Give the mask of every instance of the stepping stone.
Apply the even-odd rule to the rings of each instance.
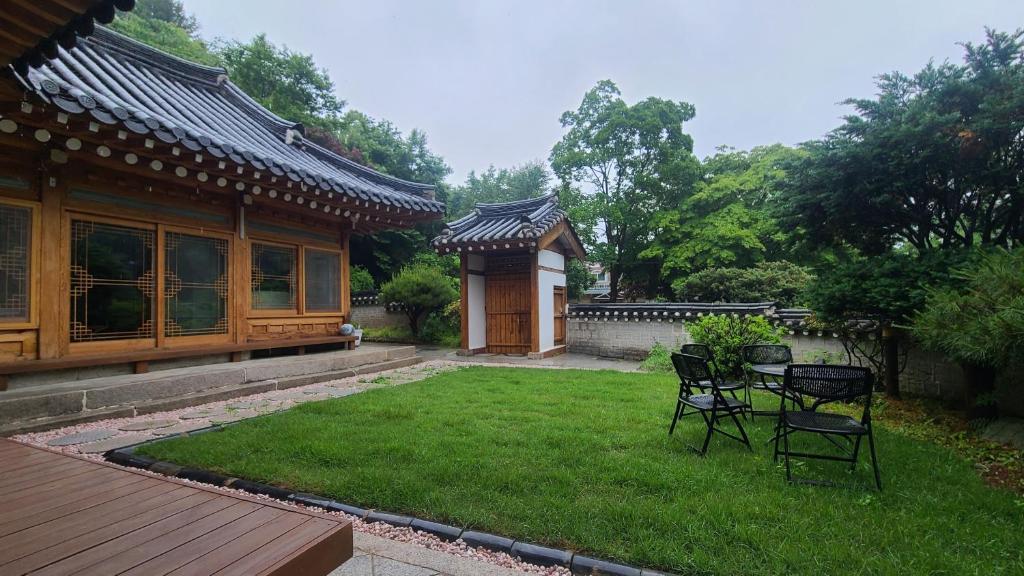
[[[243,410],[250,409],[258,409],[270,404],[270,400],[251,400],[249,401],[241,401],[226,405],[227,409]]]
[[[235,413],[228,412],[222,415],[211,417],[210,421],[214,424],[221,424],[238,421],[259,415],[257,411],[252,410],[236,411]]]
[[[79,453],[90,454],[101,453],[146,441],[152,438],[148,435],[144,434],[129,434],[110,438],[101,441],[85,444],[78,446]]]
[[[173,426],[179,422],[175,419],[165,419],[163,420],[147,420],[130,423],[119,427],[119,430],[126,431],[142,431],[168,427]]]
[[[189,420],[219,417],[229,414],[225,409],[216,409],[214,410],[199,410],[186,413],[178,417],[182,420]]]
[[[68,446],[82,444],[99,441],[109,438],[118,434],[117,430],[101,429],[94,429],[72,434],[51,440],[46,444],[50,446]]]
[[[318,397],[340,397],[349,395],[353,392],[349,390],[344,390],[332,387],[327,386],[315,389],[310,389],[303,392],[306,395]]]
[[[200,422],[182,422],[171,427],[158,429],[151,431],[155,434],[161,436],[184,433],[207,427],[207,424]]]

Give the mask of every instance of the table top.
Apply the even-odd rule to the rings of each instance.
[[[751,366],[751,371],[758,374],[774,376],[783,376],[788,365],[786,364],[755,364]]]
[[[119,574],[158,574],[186,572],[195,575],[326,575],[352,556],[352,526],[348,520],[237,494],[229,494],[175,479],[156,476],[0,439],[0,484],[4,492],[4,504],[0,512],[0,574],[48,573],[100,575]]]

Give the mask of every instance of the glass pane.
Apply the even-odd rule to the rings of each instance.
[[[227,296],[229,287],[228,274],[228,240],[203,237],[170,232],[165,236],[165,336],[179,336],[213,334],[226,334],[228,330]]]
[[[71,342],[132,338],[149,338],[154,336],[153,317],[153,302],[155,287],[153,268],[155,235],[154,231],[83,221],[73,221],[71,228]]]
[[[0,204],[0,322],[9,321],[28,321],[29,310],[31,219],[31,208]]]
[[[296,304],[296,249],[263,244],[252,243],[252,308],[257,309],[294,309]]]
[[[337,253],[314,250],[306,248],[304,261],[306,309],[312,311],[340,311],[340,301],[340,258]]]

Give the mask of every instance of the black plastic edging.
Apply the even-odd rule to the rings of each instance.
[[[525,562],[542,566],[561,566],[569,569],[575,574],[598,574],[610,576],[673,576],[667,573],[610,562],[577,554],[573,551],[546,547],[484,532],[474,531],[410,516],[352,506],[319,495],[290,491],[274,486],[226,476],[201,469],[185,468],[172,463],[134,454],[135,449],[140,446],[180,437],[212,432],[237,423],[232,422],[168,436],[109,451],[103,455],[106,460],[123,466],[139,468],[167,476],[241,490],[249,493],[345,513],[369,522],[380,522],[399,527],[410,528],[431,534],[447,541],[463,540],[468,546],[506,553]]]

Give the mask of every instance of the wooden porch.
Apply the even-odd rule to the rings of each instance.
[[[0,573],[7,575],[113,574],[274,575],[326,575],[352,556],[352,526],[347,520],[291,508],[269,501],[236,495],[63,454],[0,439]]]

